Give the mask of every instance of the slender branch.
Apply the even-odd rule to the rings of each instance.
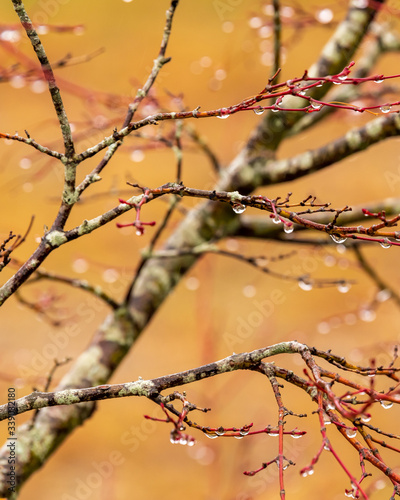
[[[52,68],[40,39],[29,17],[21,0],[12,0],[14,8],[27,35],[30,40],[34,50],[42,68],[44,77],[48,84],[54,108],[56,112],[59,122],[63,138],[66,157],[70,159],[74,156],[74,145],[70,126],[61,96]]]
[[[273,60],[274,62],[271,71],[271,75],[275,75],[281,66],[281,29],[280,6],[280,0],[273,0],[272,5],[273,3],[274,14],[273,18],[274,36],[274,56]]]

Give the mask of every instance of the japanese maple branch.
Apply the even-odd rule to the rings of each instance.
[[[70,159],[74,156],[74,146],[71,129],[57,83],[51,66],[46,54],[45,50],[35,29],[29,17],[21,0],[12,0],[14,8],[27,35],[31,42],[32,46],[41,65],[44,77],[48,84],[49,89],[54,107],[58,118],[63,138],[66,157]]]

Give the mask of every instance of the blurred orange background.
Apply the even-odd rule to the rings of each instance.
[[[276,280],[252,268],[218,256],[205,256],[169,297],[111,380],[115,383],[155,377],[198,366],[229,355],[292,339],[346,356],[351,362],[367,365],[373,356],[379,365],[390,363],[394,345],[399,341],[399,310],[391,300],[385,302],[364,322],[358,313],[374,299],[377,287],[359,270],[352,253],[342,246],[326,249],[298,247],[296,255],[273,266],[275,270],[297,274],[312,272],[313,277],[357,280],[349,292],[343,295],[333,288],[306,292],[289,282]],[[100,402],[95,416],[78,429],[21,490],[21,500],[39,496],[43,500],[158,498],[226,499],[233,500],[278,498],[277,468],[270,468],[250,479],[242,471],[257,468],[277,454],[277,440],[266,435],[239,440],[220,438],[212,441],[194,432],[197,443],[193,448],[169,444],[169,426],[143,419],[144,413],[162,418],[162,412],[147,400],[127,398]],[[98,142],[123,122],[126,105],[145,81],[159,49],[168,2],[119,1],[26,0],[27,11],[36,23],[77,27],[71,32],[42,34],[41,39],[52,63],[70,54],[75,58],[103,51],[86,62],[56,70],[69,119],[75,127],[79,152]],[[256,19],[267,20],[267,5],[256,0],[200,2],[182,1],[178,8],[167,53],[173,60],[164,67],[154,91],[164,109],[176,107],[171,96],[182,94],[186,108],[213,109],[233,104],[263,89],[271,73],[271,35]],[[9,385],[16,387],[18,397],[43,388],[54,358],[77,357],[107,315],[108,308],[89,295],[48,281],[21,289],[26,300],[56,300],[51,313],[63,322],[58,328],[11,298],[2,306],[1,365],[0,395],[5,403]],[[0,146],[0,235],[2,241],[11,231],[24,234],[32,214],[36,215],[32,231],[14,257],[25,260],[57,213],[63,177],[58,162],[49,160],[24,144],[1,141]],[[292,192],[297,201],[311,194],[337,208],[397,196],[399,175],[399,139],[395,138],[323,171],[287,185],[274,186],[260,191],[271,199]],[[141,253],[155,230],[150,228],[139,238],[132,229],[118,230],[114,223],[60,248],[45,261],[44,269],[98,284],[117,299],[122,299]],[[149,142],[130,136],[102,175],[103,181],[93,185],[71,216],[68,229],[117,205],[119,197],[130,196],[127,180],[154,187],[175,179],[176,162],[171,149],[148,147]],[[191,402],[213,410],[192,418],[203,425],[240,427],[252,421],[257,429],[277,424],[277,409],[269,385],[255,373],[234,373],[184,387]],[[332,499],[340,499],[351,484],[329,454],[323,454],[312,477],[300,478],[299,470],[307,465],[321,445],[316,414],[306,419],[287,417],[287,429],[306,429],[309,434],[298,440],[287,437],[285,455],[298,464],[286,471],[287,498],[321,498],[321,488]],[[0,133],[28,132],[36,141],[61,151],[60,134],[49,97],[39,82],[14,79],[1,85]],[[225,121],[212,118],[192,123],[225,166],[238,152],[260,118],[250,112],[236,114]],[[316,21],[303,30],[284,29],[283,80],[299,76],[312,64],[335,26]],[[285,142],[278,155],[283,158],[320,145],[373,118],[342,112],[323,125]],[[206,157],[192,146],[183,152],[183,183],[188,186],[210,189],[216,178]],[[364,250],[367,258],[392,287],[399,289],[398,247],[383,250],[379,245]],[[287,246],[256,241],[228,240],[226,246],[249,255],[275,256],[287,251]],[[307,396],[287,386],[282,391],[285,406],[296,413],[313,412]],[[332,440],[354,475],[359,476],[358,456],[329,429]],[[398,410],[385,411],[379,407],[374,412],[388,431],[397,434]],[[1,23],[14,30],[18,22],[10,1],[0,3]],[[168,205],[158,200],[143,209],[144,220],[160,220]],[[398,71],[398,54],[384,56],[374,72],[390,74]],[[260,319],[258,305],[279,291],[284,299]],[[316,20],[328,3],[306,0],[301,6]],[[387,481],[377,483],[373,499],[388,499],[392,491]],[[294,357],[282,356],[275,363],[301,372],[302,368]],[[14,45],[34,61],[32,49],[24,34]],[[16,63],[15,56],[1,43],[3,68]],[[79,179],[83,178],[97,163],[98,157],[80,165]],[[109,107],[102,105],[100,92],[122,97]],[[331,7],[337,22],[345,14],[345,3]],[[137,117],[146,117],[157,109],[150,102],[141,109]],[[3,284],[15,270],[10,265],[1,274]],[[400,459],[389,451],[383,456],[396,465]],[[57,370],[53,387],[69,366]],[[169,228],[177,224],[182,216],[176,214]],[[185,207],[193,207],[195,200],[183,200]],[[6,438],[6,426],[3,422],[1,437]],[[119,220],[130,222],[131,212]],[[23,423],[29,415],[21,415],[17,423]],[[382,12],[388,22],[399,22]]]

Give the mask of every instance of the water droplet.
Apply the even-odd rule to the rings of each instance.
[[[333,241],[338,244],[341,244],[345,242],[347,238],[342,236],[338,234],[332,234],[330,235]]]
[[[313,286],[312,282],[311,281],[307,281],[303,279],[299,279],[298,282],[299,287],[303,290],[308,291],[312,290]]]
[[[217,117],[217,118],[224,119],[228,118],[230,116],[229,113],[229,112],[227,108],[223,108],[220,110],[220,114]]]
[[[387,249],[391,247],[391,243],[389,239],[388,238],[384,238],[380,243],[381,247]]]
[[[306,94],[306,90],[300,90],[296,93],[301,96],[307,95]]]
[[[318,333],[322,334],[326,334],[330,333],[331,329],[329,323],[325,321],[322,322],[317,325],[317,329]]]
[[[235,435],[234,438],[239,439],[243,439],[243,436],[239,434],[240,435]]]
[[[311,466],[310,468],[303,471],[301,475],[303,476],[301,477],[306,477],[311,475],[314,474],[314,470]]]
[[[378,83],[383,83],[384,79],[382,78],[378,78],[374,80],[374,82],[380,84]]]
[[[179,444],[184,445],[186,445],[188,442],[187,438],[185,436],[181,436],[180,441],[179,439]]]
[[[389,105],[385,105],[380,107],[380,111],[383,113],[389,113],[391,110],[391,106]]]
[[[219,427],[221,428],[218,428],[215,432],[217,436],[223,436],[225,433],[225,431],[223,427]]]
[[[268,436],[274,437],[278,437],[279,435],[279,431],[277,430],[271,430],[268,434],[270,435]]]
[[[371,322],[375,320],[376,316],[376,314],[374,310],[368,309],[361,309],[359,313],[359,318],[363,321],[367,322]]]
[[[194,439],[190,439],[187,444],[187,445],[191,447],[194,446],[195,442],[195,441]]]
[[[16,89],[22,88],[26,85],[26,81],[24,76],[20,75],[15,75],[10,78],[9,82],[12,87]]]
[[[217,434],[213,434],[205,433],[206,436],[210,439],[215,439],[219,436]]]
[[[320,80],[316,86],[318,88],[323,86],[323,82],[321,81]]]
[[[79,273],[85,273],[89,269],[89,265],[88,261],[82,258],[77,258],[79,259],[74,260],[72,264],[72,268],[74,272]]]
[[[336,85],[340,85],[341,83],[341,81],[338,81],[332,80],[332,83]]]
[[[249,429],[241,429],[239,432],[241,436],[247,436],[249,433]]]
[[[130,159],[134,162],[140,162],[144,160],[145,156],[144,152],[141,150],[135,150],[131,152]]]
[[[356,436],[357,432],[357,430],[348,428],[347,427],[346,432],[347,436],[351,438],[354,438]]]
[[[14,30],[5,30],[0,33],[0,39],[3,41],[14,43],[18,42],[20,39],[20,34],[18,31]]]
[[[312,102],[311,105],[312,108],[316,110],[320,110],[322,106],[322,105],[316,102]]]
[[[279,216],[277,215],[273,218],[273,222],[276,224],[282,223],[281,222],[281,220]]]
[[[393,402],[391,401],[384,400],[380,400],[380,402],[381,406],[385,409],[389,409],[393,406]]]
[[[316,19],[322,24],[327,24],[331,22],[333,18],[333,14],[332,10],[328,8],[326,8],[319,10],[316,14]]]
[[[143,231],[142,231],[139,229],[137,229],[135,234],[138,236],[142,236],[143,235]]]
[[[170,434],[170,442],[173,444],[178,444],[180,441],[180,437],[173,429]]]
[[[338,75],[338,79],[342,81],[345,81],[347,79],[347,75],[340,75],[339,77]]]
[[[371,419],[371,416],[370,416],[365,415],[361,417],[361,421],[364,423],[368,423]]]
[[[376,296],[376,300],[381,303],[387,301],[391,296],[392,295],[390,291],[386,289],[383,289],[378,292]]]
[[[259,109],[255,109],[253,110],[256,115],[261,115],[263,114],[265,110],[262,108],[257,108]]]
[[[281,111],[279,109],[275,108],[271,109],[271,111],[275,113]]]
[[[32,164],[32,161],[28,158],[22,158],[19,163],[20,168],[24,169],[28,169],[31,168]]]
[[[233,211],[237,214],[243,214],[246,209],[246,207],[240,203],[236,203],[232,205],[232,207]]]
[[[287,225],[289,224],[285,224],[284,227],[284,232],[287,234],[291,234],[294,230],[294,226],[293,224]]]
[[[294,439],[298,439],[304,436],[301,434],[291,434],[292,438]]]
[[[327,415],[324,411],[323,416],[324,425],[329,425],[331,424],[331,420],[329,416],[330,415]]]
[[[351,286],[350,284],[345,282],[342,282],[338,284],[337,288],[340,293],[346,293],[350,290]]]
[[[30,88],[32,92],[38,94],[42,93],[46,91],[48,86],[44,80],[38,79],[39,80],[32,81],[30,84]]]
[[[328,402],[326,405],[326,408],[329,410],[334,410],[335,408],[334,404],[332,402]]]

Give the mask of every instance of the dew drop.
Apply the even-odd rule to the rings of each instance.
[[[239,431],[240,435],[243,436],[247,436],[249,433],[249,429],[243,429]]]
[[[279,431],[275,430],[271,430],[268,434],[270,435],[268,436],[274,437],[278,437],[279,435]]]
[[[0,35],[0,39],[3,41],[14,43],[18,42],[20,39],[20,35],[18,31],[14,30],[3,30]]]
[[[275,108],[271,109],[271,111],[275,113],[281,111],[279,109]]]
[[[47,86],[46,82],[40,79],[39,79],[30,83],[30,87],[31,91],[37,94],[39,94],[44,92],[47,90]]]
[[[384,79],[382,78],[378,78],[374,80],[374,82],[379,84],[382,83],[383,83]]]
[[[179,441],[179,444],[184,445],[186,445],[188,442],[187,438],[183,436],[182,436]]]
[[[206,436],[210,439],[215,439],[219,436],[217,434],[213,434],[205,433]]]
[[[143,234],[143,232],[139,229],[137,229],[135,234],[138,236],[142,236]]]
[[[303,280],[304,279],[299,279],[298,282],[299,287],[303,290],[308,291],[312,290],[313,286],[312,282]]]
[[[385,249],[387,249],[391,247],[391,243],[389,239],[388,238],[384,238],[380,243],[381,247]]]
[[[144,152],[141,150],[135,150],[131,152],[130,159],[134,162],[140,162],[144,160],[145,156]]]
[[[350,284],[345,282],[342,282],[338,284],[337,288],[340,293],[346,293],[350,290],[351,286]]]
[[[340,75],[339,77],[338,75],[338,79],[342,81],[345,81],[347,79],[347,75]]]
[[[188,441],[187,445],[191,447],[194,446],[195,442],[192,438],[191,440]]]
[[[243,436],[239,434],[240,435],[235,435],[234,438],[239,439],[243,439]]]
[[[380,109],[381,112],[387,114],[385,113],[389,113],[391,110],[391,106],[389,105],[383,105],[385,106],[381,106]]]
[[[306,90],[300,90],[296,93],[301,96],[307,95],[306,94]]]
[[[16,75],[12,77],[11,77],[9,81],[10,84],[13,88],[18,89],[22,88],[26,85],[26,81],[24,77],[21,75]]]
[[[314,474],[314,470],[311,466],[310,468],[303,471],[302,473],[302,477],[306,477],[311,475]]]
[[[285,224],[284,227],[284,231],[286,234],[290,234],[294,231],[294,227],[292,223],[291,225]]]
[[[316,110],[320,110],[322,106],[321,104],[314,102],[312,102],[311,105],[312,108]]]
[[[253,110],[256,115],[261,115],[263,114],[265,110],[264,109],[260,107],[261,108],[255,109]]]
[[[223,427],[219,427],[221,428],[218,428],[215,432],[217,436],[223,436],[225,433],[225,431]]]
[[[28,169],[31,168],[32,164],[32,161],[28,158],[22,158],[19,163],[20,168],[24,169]]]
[[[232,207],[233,211],[237,214],[243,214],[246,209],[247,208],[243,205],[239,203],[236,203],[232,205]]]
[[[300,434],[291,434],[292,438],[294,439],[298,439],[302,437],[304,435]]]
[[[227,108],[223,108],[220,110],[220,114],[216,117],[222,119],[226,119],[230,116]]]
[[[323,86],[323,82],[321,81],[320,80],[316,86],[318,88]]]
[[[320,323],[319,323],[317,327],[317,329],[318,333],[322,334],[326,334],[330,333],[331,329],[331,328],[328,322],[324,321]]]
[[[332,10],[328,8],[324,8],[324,9],[319,10],[316,15],[316,19],[322,24],[326,24],[330,23],[333,19],[333,14]]]
[[[393,406],[393,402],[391,401],[384,400],[380,400],[380,402],[381,406],[385,409],[389,409]]]
[[[324,425],[329,425],[331,424],[331,420],[329,416],[330,415],[327,415],[324,411],[323,417]]]
[[[363,321],[367,322],[371,322],[375,320],[376,316],[376,314],[374,310],[368,309],[361,309],[359,313],[359,318]]]
[[[354,429],[347,428],[346,431],[347,436],[350,438],[354,438],[358,432]]]
[[[279,216],[275,216],[273,219],[273,221],[276,225],[277,224],[281,223],[281,220]]]
[[[347,238],[337,234],[332,234],[330,235],[333,241],[338,244],[341,244],[345,242]]]
[[[361,417],[361,421],[364,423],[366,423],[370,422],[371,418],[371,416],[367,416],[365,415]]]
[[[390,290],[386,289],[383,289],[378,292],[376,296],[376,300],[381,303],[386,301],[391,297],[391,293]]]

